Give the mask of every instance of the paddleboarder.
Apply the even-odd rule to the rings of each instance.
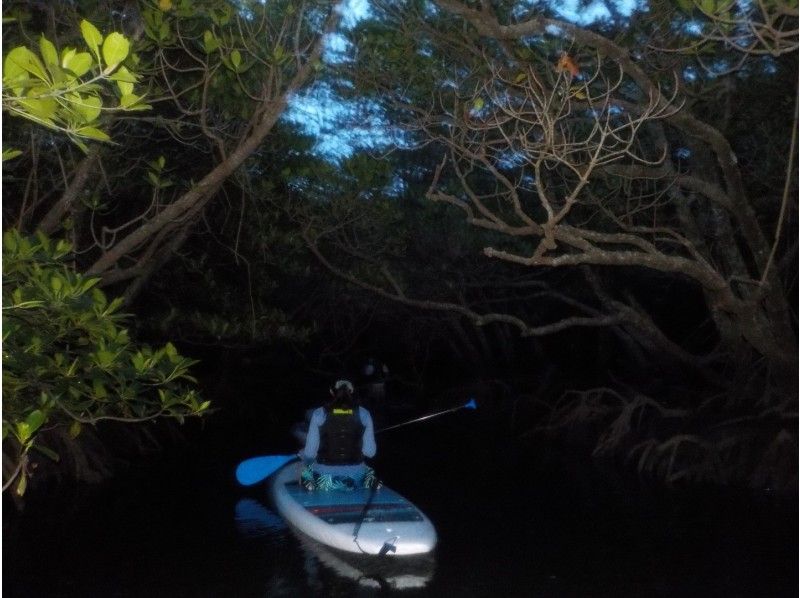
[[[373,421],[370,413],[366,408],[355,405],[353,384],[348,380],[337,380],[331,391],[332,400],[326,405],[315,409],[312,413],[304,448],[299,454],[305,464],[301,476],[301,482],[307,490],[339,490],[358,487],[370,487],[377,483],[373,469],[364,462],[364,458],[372,458],[376,453]]]
[[[373,417],[380,419],[378,411],[385,407],[386,393],[386,385],[389,374],[389,370],[387,365],[376,358],[369,357],[362,367],[358,381],[359,390],[358,395],[360,404],[368,409]]]

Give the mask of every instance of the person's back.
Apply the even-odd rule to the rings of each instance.
[[[303,471],[302,480],[307,489],[339,489],[363,484],[368,486],[374,483],[374,471],[364,463],[364,458],[372,458],[376,452],[372,419],[368,410],[356,405],[353,395],[353,386],[348,380],[338,380],[332,390],[333,399],[327,406],[318,408],[312,413],[305,445],[301,455],[308,465]]]
[[[319,428],[320,442],[316,458],[317,463],[325,465],[350,465],[360,463],[363,459],[362,449],[365,424],[361,422],[360,410],[345,392],[342,396],[337,398],[330,404],[324,408],[325,414],[325,420]]]

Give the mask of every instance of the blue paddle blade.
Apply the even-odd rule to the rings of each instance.
[[[477,409],[477,405],[475,399],[471,398],[469,402],[463,406],[463,408],[472,409]]]
[[[297,459],[297,455],[273,455],[250,458],[242,462],[237,466],[236,473],[236,479],[241,485],[248,486],[255,484],[262,481],[274,473],[279,469],[291,461]]]

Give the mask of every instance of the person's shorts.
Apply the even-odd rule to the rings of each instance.
[[[365,466],[365,473],[360,479],[356,479],[350,476],[345,476],[333,475],[329,473],[321,473],[314,471],[312,465],[308,465],[301,471],[301,483],[306,490],[312,491],[353,490],[358,487],[365,488],[379,487],[380,484],[376,477],[373,469],[369,466]]]

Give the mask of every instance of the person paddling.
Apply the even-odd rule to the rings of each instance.
[[[361,374],[358,383],[359,395],[360,403],[369,410],[374,419],[380,419],[381,414],[380,411],[385,410],[386,392],[386,387],[389,374],[388,366],[376,358],[370,357],[365,363],[361,370]]]
[[[372,458],[377,453],[371,412],[355,403],[353,384],[348,380],[338,380],[331,390],[332,399],[326,406],[315,409],[312,414],[304,448],[299,454],[305,464],[301,474],[301,482],[307,490],[335,490],[352,489],[359,486],[370,488],[377,483],[373,469],[364,462],[364,458]]]

